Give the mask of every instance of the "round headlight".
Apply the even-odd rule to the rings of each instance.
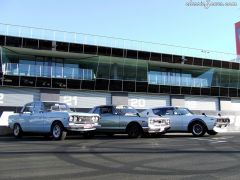
[[[70,115],[69,120],[71,122],[74,120],[72,115],[71,117]]]
[[[76,117],[75,115],[73,119],[75,120],[73,121],[75,121],[79,120],[78,119],[77,115]]]
[[[98,118],[99,117],[95,116],[93,117],[92,118],[93,123],[94,122],[98,122]]]

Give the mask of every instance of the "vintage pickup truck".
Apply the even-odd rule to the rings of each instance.
[[[63,103],[55,102],[33,102],[25,105],[19,114],[10,115],[8,120],[9,122],[9,126],[13,131],[13,135],[16,137],[21,137],[25,133],[32,133],[43,134],[46,136],[52,137],[56,140],[61,140],[65,139],[67,132],[70,131],[80,132],[87,136],[96,129],[99,125],[98,123],[99,119],[99,115],[95,114],[74,112],[71,111],[67,104]]]

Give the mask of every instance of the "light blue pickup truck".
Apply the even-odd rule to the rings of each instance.
[[[98,121],[99,123],[99,115],[97,114],[84,113],[74,112],[71,111],[67,104],[63,103],[55,102],[33,102],[25,105],[22,109],[20,113],[9,116],[9,126],[13,131],[13,135],[16,137],[21,137],[25,133],[31,133],[42,134],[46,136],[51,137],[56,140],[61,140],[65,139],[67,132],[70,131],[80,132],[87,137],[99,126]]]

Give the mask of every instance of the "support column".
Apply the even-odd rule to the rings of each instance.
[[[171,95],[170,98],[170,105],[173,106],[184,107],[185,105],[185,100],[183,95]]]
[[[43,101],[54,101],[59,102],[60,100],[60,90],[45,89],[41,89],[40,92],[40,100]]]
[[[128,93],[118,92],[112,92],[111,94],[112,100],[112,104],[115,105],[128,105]]]

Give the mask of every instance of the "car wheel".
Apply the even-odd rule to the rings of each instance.
[[[217,135],[219,133],[213,130],[210,130],[206,132],[210,135]]]
[[[129,126],[127,132],[128,136],[131,138],[137,138],[141,136],[142,135],[142,131],[140,127],[138,126],[140,125],[134,124],[133,124]]]
[[[23,134],[21,126],[19,124],[15,124],[13,128],[13,135],[17,138],[18,138],[22,137],[22,133]]]
[[[199,122],[194,123],[191,127],[191,131],[193,135],[194,136],[199,137],[203,136],[206,132],[206,127],[204,126],[205,125]]]
[[[94,137],[95,135],[95,133],[93,132],[85,132],[83,135],[84,138],[86,139],[90,139]]]
[[[64,130],[64,129],[61,123],[57,122],[58,123],[55,123],[52,125],[51,134],[54,140],[64,140],[66,137],[67,132],[65,131]]]

